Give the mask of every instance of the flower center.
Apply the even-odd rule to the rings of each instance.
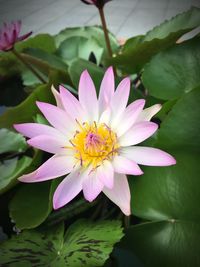
[[[117,136],[106,124],[102,123],[98,125],[94,121],[92,124],[86,123],[82,124],[78,123],[80,130],[75,133],[74,137],[70,141],[72,148],[75,152],[75,158],[80,162],[81,166],[86,167],[92,165],[93,169],[101,165],[104,160],[111,160],[113,156],[117,154],[118,152],[119,145],[117,141]]]

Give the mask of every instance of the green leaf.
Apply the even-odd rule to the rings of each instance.
[[[200,99],[200,86],[189,93],[182,96],[182,98],[177,101],[173,108],[163,122],[162,121],[161,127],[158,132],[156,146],[159,147],[173,150],[177,148],[177,149],[184,148],[184,151],[199,151],[200,147],[200,123],[199,125],[200,117],[200,105],[199,107]]]
[[[124,249],[134,252],[146,266],[184,267],[193,266],[198,266],[197,262],[200,263],[199,242],[198,238],[200,231],[199,225],[200,219],[200,213],[198,204],[200,200],[200,181],[198,177],[200,170],[199,160],[200,160],[199,154],[195,153],[191,153],[180,150],[172,153],[177,160],[177,164],[171,167],[145,167],[143,176],[139,177],[129,178],[132,195],[132,213],[141,218],[152,222],[143,223],[139,225],[131,227],[127,232],[125,237],[120,246]]]
[[[82,266],[89,267],[95,267],[102,266],[111,253],[114,244],[120,240],[123,235],[121,226],[119,221],[102,221],[93,223],[85,220],[81,220],[70,226],[64,237],[62,225],[56,228],[49,228],[46,232],[32,231],[25,231],[16,237],[12,237],[10,240],[6,241],[0,245],[1,254],[0,263],[3,265],[11,267],[35,266],[49,266],[70,267],[78,267]]]
[[[150,31],[143,37],[140,36],[134,39],[132,39],[120,53],[109,62],[120,68],[128,73],[132,73],[139,72],[143,67],[154,55],[172,45],[183,35],[188,32],[194,29],[200,25],[200,8],[193,7],[185,13],[180,14],[168,21],[164,22]]]
[[[33,37],[30,37],[30,38],[22,42],[17,43],[15,46],[16,49],[20,52],[28,48],[35,48],[40,49],[46,52],[53,53],[54,53],[56,49],[55,42],[53,36],[52,36],[48,34],[39,34]]]
[[[102,28],[98,26],[88,26],[84,27],[79,27],[71,28],[67,28],[63,30],[55,36],[55,38],[56,46],[59,47],[62,42],[67,39],[73,37],[77,37],[77,36],[86,38],[89,40],[89,44],[92,40],[92,42],[95,42],[95,48],[98,44],[98,47],[103,48],[104,52],[102,56],[102,60],[104,61],[104,59],[108,57],[108,54],[106,45],[105,40],[104,33]],[[117,51],[119,46],[116,38],[113,34],[109,33],[109,38],[111,43],[112,51],[115,53]],[[97,51],[92,51],[95,52]],[[96,55],[99,53],[95,54]]]
[[[60,252],[62,248],[63,242],[64,229],[63,224],[55,227],[43,232],[31,230],[31,231],[26,230],[21,233],[17,236],[14,236],[10,239],[0,244],[1,257],[0,258],[0,265],[10,267],[24,267],[53,266],[53,262],[56,258],[58,260],[60,256]],[[57,264],[55,265],[61,267],[65,265],[60,265]]]
[[[144,171],[144,175],[140,177],[136,177],[129,179],[132,190],[132,212],[139,217],[151,220],[179,220],[183,221],[187,220],[194,221],[200,221],[200,211],[197,204],[200,200],[200,181],[197,174],[200,172],[200,166],[198,163],[200,158],[198,153],[190,152],[186,152],[181,150],[171,152],[176,159],[177,163],[176,165],[169,167],[143,167]]]
[[[0,129],[0,153],[13,152],[22,152],[26,150],[27,149],[27,145],[25,139],[22,135],[11,131],[7,129]]]
[[[88,60],[91,53],[92,52],[94,53],[97,60],[97,64],[99,64],[103,53],[103,49],[97,42],[93,37],[89,39],[85,37],[79,36],[75,36],[68,38],[62,42],[58,49],[57,53],[66,63],[70,64],[72,60],[79,58],[83,59]]]
[[[143,82],[145,86],[148,90],[151,95],[158,98],[163,99],[175,99],[181,96],[182,94],[187,93],[196,87],[200,85],[200,38],[194,38],[194,39],[180,44],[162,52],[155,56],[145,67],[142,77]]]
[[[62,83],[68,83],[72,82],[69,79],[69,78],[65,72],[64,73],[59,71],[54,70],[56,71],[50,71],[49,78],[49,83],[45,85],[41,85],[37,87],[29,97],[19,105],[15,107],[11,108],[8,108],[4,114],[0,117],[0,127],[9,128],[13,129],[13,124],[18,123],[22,123],[29,122],[33,121],[34,117],[38,112],[39,111],[36,105],[36,101],[41,101],[51,103],[55,103],[55,102],[51,89],[52,83],[55,87],[58,85]]]
[[[104,70],[101,68],[90,62],[83,59],[76,59],[78,60],[74,60],[72,64],[70,65],[69,70],[69,74],[76,89],[77,88],[78,88],[79,81],[81,73],[85,70],[87,69],[93,80],[96,87],[97,91],[99,90],[102,79],[104,74]]]
[[[28,48],[30,49],[26,49],[25,53],[40,60],[48,64],[49,66],[49,68],[61,70],[66,71],[68,66],[57,56],[48,52],[43,51],[40,49],[32,48]],[[49,71],[48,72],[49,74]]]
[[[113,248],[113,245],[121,239],[123,235],[120,221],[103,221],[92,223],[85,220],[80,220],[71,226],[67,232],[65,236],[66,248],[65,246],[64,254],[66,257],[66,267],[78,267],[82,265],[90,267],[102,266],[106,259],[107,259]]]
[[[4,114],[0,117],[0,127],[11,128],[12,130],[13,124],[17,123],[21,123],[30,122],[33,120],[33,116],[37,114],[38,113],[38,109],[36,105],[36,101],[52,102],[53,101],[53,97],[50,88],[50,86],[46,85],[41,85],[34,90],[34,91],[27,99],[17,106],[12,108],[8,108]]]
[[[138,225],[132,227],[127,230],[125,237],[122,241],[121,246],[125,250],[127,251],[127,255],[132,254],[134,257],[133,250],[142,261],[145,264],[142,266],[155,267],[179,267],[200,266],[200,250],[199,241],[200,227],[199,223],[196,223],[188,221],[180,221],[182,222],[176,221],[166,221],[145,223]]]
[[[10,216],[15,223],[17,228],[21,229],[29,229],[34,228],[40,225],[48,216],[52,209],[52,199],[51,201],[52,195],[50,192],[51,187],[51,182],[44,182],[46,183],[26,184],[22,185],[11,200],[9,208],[9,212]]]
[[[5,160],[1,163],[0,161],[0,194],[1,194],[8,190],[12,187],[17,184],[17,179],[29,166],[32,161],[32,160],[30,157],[24,156],[23,157],[19,159],[16,157],[11,159]]]

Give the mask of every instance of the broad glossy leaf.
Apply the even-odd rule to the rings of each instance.
[[[55,102],[51,89],[52,83],[55,87],[62,83],[71,83],[71,81],[68,76],[66,72],[63,73],[62,71],[51,70],[49,76],[49,83],[47,84],[38,86],[29,97],[19,105],[15,107],[7,109],[4,114],[0,117],[0,127],[9,128],[13,129],[13,124],[16,123],[22,123],[29,122],[33,121],[34,116],[38,113],[38,109],[36,105],[36,101],[41,101],[51,103],[55,103]]]
[[[200,117],[200,105],[199,107],[200,99],[200,86],[189,93],[184,95],[181,99],[178,100],[163,122],[162,121],[161,127],[158,132],[156,145],[163,148],[172,149],[180,148],[184,151],[199,151],[200,147],[200,123],[199,125]]]
[[[155,56],[150,62],[150,63],[146,65],[142,76],[142,80],[145,86],[148,90],[150,95],[158,98],[167,100],[171,99],[175,99],[181,96],[182,94],[187,93],[196,87],[200,85],[200,38],[194,38],[194,39],[180,44],[164,51]]]
[[[48,216],[52,209],[52,199],[51,201],[52,196],[50,193],[51,186],[51,182],[42,182],[44,183],[23,184],[18,190],[12,199],[9,206],[9,210],[10,216],[15,223],[16,227],[20,229],[29,229],[34,228],[41,224]]]
[[[46,52],[40,49],[32,48],[28,48],[30,49],[26,49],[25,53],[40,60],[49,64],[49,68],[62,70],[65,71],[66,71],[68,66],[57,56],[49,52]],[[49,74],[49,71],[48,72]]]
[[[30,38],[22,42],[17,43],[15,47],[20,52],[28,48],[35,48],[40,49],[47,52],[52,53],[54,53],[56,49],[54,38],[54,37],[48,34],[39,34],[33,37],[30,37]]]
[[[25,231],[18,236],[6,241],[0,245],[1,256],[0,263],[11,267],[18,266],[44,266],[75,267],[85,266],[86,267],[95,267],[102,266],[112,250],[115,243],[119,241],[123,235],[121,226],[119,221],[102,221],[93,223],[85,220],[81,220],[70,226],[64,237],[63,228],[62,226],[56,228],[51,228],[45,233],[37,231]]]
[[[104,33],[101,27],[97,26],[88,26],[84,27],[79,27],[71,28],[67,28],[63,30],[55,36],[55,38],[56,46],[59,47],[61,43],[62,42],[67,39],[76,36],[81,36],[85,38],[90,39],[94,38],[94,40],[98,43],[100,47],[104,48],[104,53],[103,57],[107,57],[108,55],[106,46],[105,42]],[[116,38],[113,34],[109,33],[110,42],[111,42],[112,51],[115,52],[117,51],[118,47],[118,43]]]
[[[200,248],[199,243],[200,227],[199,223],[188,221],[181,221],[177,220],[173,221],[168,220],[170,221],[149,222],[134,226],[128,229],[124,238],[122,241],[121,246],[125,251],[126,249],[128,255],[134,252],[143,262],[145,267],[188,267],[192,266],[196,267],[200,266]]]
[[[14,132],[7,129],[0,129],[0,155],[1,153],[12,152],[22,152],[26,150],[27,149],[27,145],[24,137],[20,134]]]
[[[154,55],[172,45],[184,34],[194,29],[200,25],[200,8],[193,7],[186,12],[185,12],[174,17],[170,20],[163,22],[161,25],[157,26],[147,33],[144,37],[140,37],[132,40],[132,47],[130,44],[126,46],[127,48],[125,49],[110,61],[112,63],[128,73],[132,73],[139,72],[143,67]]]
[[[24,156],[22,158],[18,159],[18,157],[12,158],[13,159],[4,160],[4,161],[0,163],[0,194],[4,193],[6,191],[15,185],[16,185],[17,181],[17,178],[29,167],[32,160],[30,157]]]
[[[64,74],[62,75],[66,75],[66,80],[68,76],[68,75],[67,71],[68,67],[60,58],[55,55],[41,50],[42,49],[38,49],[28,48],[30,49],[26,49],[26,55],[25,53],[21,54],[22,57],[39,71],[41,77],[42,75],[43,79],[47,81],[49,75],[52,70],[58,70]],[[22,77],[24,85],[29,86],[40,83],[42,82],[29,70],[23,67],[22,72]]]
[[[52,94],[50,90],[50,86],[46,85],[40,85],[39,87],[34,90],[34,91],[27,99],[17,106],[12,108],[7,109],[5,113],[0,117],[0,127],[10,128],[12,129],[13,128],[13,124],[16,123],[31,122],[33,118],[33,116],[37,114],[38,113],[38,109],[36,105],[36,101],[43,101],[52,102],[53,98]]]
[[[85,70],[87,69],[91,76],[93,80],[97,90],[99,90],[100,85],[104,74],[104,70],[103,69],[88,61],[83,59],[76,59],[78,60],[74,60],[72,64],[70,65],[69,70],[69,74],[76,89],[77,88],[78,90],[78,85],[81,73]]]
[[[172,155],[176,158],[177,164],[169,167],[143,167],[144,175],[137,177],[132,177],[129,179],[132,192],[132,212],[139,217],[152,220],[181,220],[200,221],[200,211],[197,204],[200,200],[200,182],[198,174],[200,171],[200,167],[199,163],[200,157],[198,153],[190,152],[181,149],[180,151],[170,151]]]
[[[61,43],[58,49],[57,53],[66,63],[70,64],[72,60],[79,58],[83,59],[88,60],[90,55],[93,52],[95,55],[96,60],[97,58],[97,62],[99,65],[102,56],[103,54],[103,49],[92,36],[90,39],[82,36],[74,36],[69,38],[68,38]]]
[[[63,240],[64,230],[63,223],[53,228],[48,229],[44,232],[36,231],[32,230],[32,231],[25,230],[17,236],[14,236],[10,239],[0,244],[0,251],[1,255],[0,260],[0,265],[4,266],[13,267],[36,267],[40,266],[42,267],[49,266],[53,266],[53,262],[55,259],[59,260],[60,255],[63,244]],[[63,264],[59,266],[58,264],[55,266],[64,267]]]

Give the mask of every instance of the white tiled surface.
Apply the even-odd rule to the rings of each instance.
[[[33,30],[35,34],[42,32],[54,34],[66,27],[70,27],[84,25],[95,25],[100,24],[100,21],[97,10],[94,6],[89,6],[84,4],[79,0],[0,0],[0,24],[4,21],[9,21],[19,19],[23,20],[23,32]],[[200,0],[114,0],[105,5],[105,12],[109,29],[119,37],[129,37],[144,33],[163,21],[177,14],[190,8],[192,5],[200,7]]]

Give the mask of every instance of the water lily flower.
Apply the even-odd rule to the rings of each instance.
[[[49,159],[34,172],[21,176],[19,180],[27,183],[43,181],[53,179],[60,176],[67,175],[59,185],[54,193],[53,202],[54,209],[58,209],[68,203],[83,190],[85,200],[92,201],[102,192],[121,209],[124,214],[130,215],[130,192],[126,174],[131,175],[140,175],[144,174],[138,164],[153,166],[165,166],[172,165],[176,163],[175,159],[167,153],[156,148],[137,146],[156,132],[158,125],[149,120],[160,110],[161,106],[157,104],[144,110],[145,100],[141,99],[135,101],[127,106],[130,89],[130,82],[129,78],[123,79],[115,91],[113,68],[111,66],[106,72],[102,81],[98,99],[92,79],[86,70],[81,74],[79,85],[79,101],[66,89],[60,85],[59,92],[52,88],[58,106],[41,102],[37,102],[38,107],[50,124],[50,126],[37,123],[27,123],[14,125],[15,129],[30,139],[28,140],[28,144],[34,147],[53,154],[55,154]]]
[[[16,43],[25,39],[29,37],[32,33],[33,32],[30,32],[21,36],[19,36],[21,29],[21,21],[17,21],[9,24],[5,23],[4,24],[2,28],[0,30],[0,51],[8,51],[12,50],[15,44]]]
[[[99,8],[101,8],[108,2],[112,0],[80,0],[83,2],[87,4],[91,4],[97,6]]]

